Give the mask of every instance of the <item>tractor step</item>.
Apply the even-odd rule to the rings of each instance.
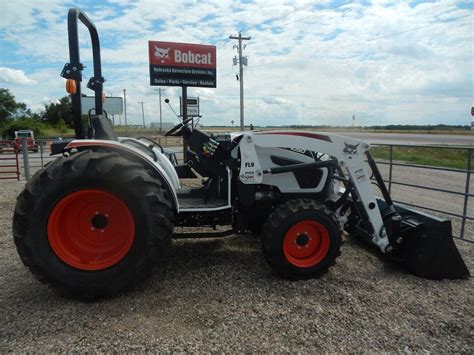
[[[214,232],[200,232],[178,233],[174,233],[173,236],[174,239],[182,239],[203,238],[218,238],[230,236],[236,234],[234,230],[230,228],[230,230]]]
[[[180,210],[187,209],[210,209],[222,207],[226,207],[228,205],[228,201],[223,199],[213,199],[206,201],[201,197],[188,196],[180,195],[179,198],[179,202]]]

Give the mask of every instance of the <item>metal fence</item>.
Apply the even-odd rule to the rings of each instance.
[[[466,236],[466,224],[474,222],[474,217],[469,211],[469,198],[474,197],[474,194],[470,190],[470,181],[473,176],[473,154],[474,148],[469,147],[418,145],[388,144],[376,144],[375,147],[388,147],[388,159],[381,160],[377,159],[376,161],[379,166],[388,166],[387,177],[384,181],[388,186],[389,193],[392,195],[394,185],[423,190],[433,191],[439,193],[454,195],[462,197],[462,212],[458,213],[445,209],[435,208],[417,203],[413,203],[406,200],[398,200],[394,198],[394,202],[461,219],[461,224],[459,230],[459,234],[453,237],[470,242],[474,242],[473,236]],[[464,169],[432,166],[402,162],[394,159],[394,149],[398,148],[445,149],[454,149],[466,152],[466,168]],[[429,186],[403,181],[394,180],[394,172],[396,168],[405,168],[422,169],[430,171],[443,171],[461,175],[464,183],[461,191],[452,190],[434,186]],[[19,154],[19,166],[24,173],[26,179],[30,172],[32,174],[43,167],[50,161],[57,157],[50,156],[50,140],[38,140],[38,153],[30,152],[27,155]],[[183,151],[182,140],[171,137],[153,137],[159,143],[165,147],[175,150],[179,161],[182,162]],[[28,157],[26,162],[24,156]],[[25,171],[28,167],[30,171]]]
[[[466,236],[466,224],[470,221],[474,221],[474,217],[469,211],[469,198],[474,197],[474,195],[470,190],[470,182],[473,171],[473,154],[474,148],[459,146],[443,146],[421,145],[393,144],[378,144],[372,146],[381,147],[388,147],[389,153],[388,160],[376,160],[378,165],[388,165],[388,179],[383,180],[388,186],[389,193],[392,195],[392,186],[395,185],[424,190],[428,190],[451,195],[462,196],[462,213],[457,213],[444,209],[435,208],[421,204],[404,201],[394,200],[394,202],[401,203],[409,206],[426,210],[458,218],[462,221],[459,230],[459,235],[454,235],[453,237],[469,242],[474,243],[473,236]],[[417,164],[412,164],[394,160],[394,148],[411,148],[449,150],[457,150],[466,153],[465,169],[456,168],[440,167]],[[395,167],[421,169],[432,171],[438,171],[451,172],[456,174],[460,174],[461,178],[464,182],[463,191],[459,191],[430,186],[423,185],[394,180],[393,176]]]
[[[14,179],[18,181],[20,180],[20,167],[18,155],[18,151],[15,147],[14,142],[1,140],[0,143],[0,180]]]

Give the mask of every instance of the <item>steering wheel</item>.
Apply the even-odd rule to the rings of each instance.
[[[165,136],[179,136],[183,129],[188,126],[188,125],[192,120],[192,118],[187,118],[187,119],[180,123],[176,125],[167,132],[166,132]]]

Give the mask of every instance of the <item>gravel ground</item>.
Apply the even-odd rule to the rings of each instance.
[[[219,351],[232,352],[236,351],[346,352],[363,351],[473,353],[474,308],[472,301],[473,280],[429,281],[405,274],[395,266],[382,262],[376,253],[361,247],[355,241],[346,239],[337,265],[321,279],[295,282],[284,281],[272,275],[260,252],[260,244],[257,238],[248,236],[232,236],[224,239],[182,240],[173,242],[165,272],[157,272],[139,288],[112,299],[84,302],[65,298],[36,281],[17,256],[11,233],[11,222],[15,199],[24,184],[13,182],[1,182],[0,189],[0,306],[3,321],[0,325],[0,352],[121,351]],[[474,270],[473,244],[458,241],[458,246],[470,270]]]

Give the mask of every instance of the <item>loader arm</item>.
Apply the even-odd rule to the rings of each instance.
[[[246,132],[241,139],[240,144],[241,159],[239,180],[245,184],[262,184],[263,175],[276,172],[262,170],[255,147],[289,148],[295,150],[309,150],[324,153],[337,159],[337,164],[347,175],[370,224],[372,231],[369,230],[371,241],[384,253],[390,251],[390,244],[376,197],[370,178],[365,160],[365,153],[371,148],[368,143],[358,140],[333,134],[297,131],[258,131],[254,132]]]

